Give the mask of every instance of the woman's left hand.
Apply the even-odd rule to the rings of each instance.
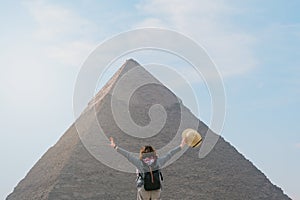
[[[114,148],[116,147],[116,145],[114,141],[113,137],[110,137],[110,143],[111,141],[110,146]]]

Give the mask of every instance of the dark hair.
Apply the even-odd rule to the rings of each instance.
[[[156,158],[157,156],[156,151],[152,146],[148,145],[145,146],[140,149],[140,160],[145,159],[143,158],[154,156]]]

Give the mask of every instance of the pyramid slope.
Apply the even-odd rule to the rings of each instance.
[[[198,122],[198,131],[204,133],[209,130],[207,126],[196,118],[181,102],[174,94],[134,61],[129,59],[95,97],[89,104],[88,107],[78,120],[86,125],[86,134],[91,134],[98,130],[95,122],[91,121],[94,109],[96,109],[97,118],[104,132],[113,136],[121,147],[133,152],[137,152],[141,145],[152,144],[158,149],[166,145],[173,137],[178,128],[178,124],[182,118],[192,123]],[[49,149],[43,157],[39,160],[22,181],[18,184],[13,193],[8,196],[6,200],[18,200],[47,199],[51,200],[64,199],[76,200],[89,199],[103,199],[107,200],[126,199],[131,200],[136,198],[135,179],[135,174],[130,174],[111,169],[94,158],[87,150],[79,138],[76,128],[73,124],[54,147]],[[213,149],[203,160],[198,158],[198,148],[188,150],[175,162],[163,169],[164,179],[162,198],[167,199],[279,199],[290,199],[281,189],[271,183],[262,172],[257,169],[251,162],[246,159],[232,146],[221,137]],[[111,92],[116,82],[121,76],[134,67],[139,67],[141,77],[148,80],[157,81],[157,84],[152,84],[142,87],[134,93],[129,106],[132,118],[136,123],[146,126],[150,119],[147,114],[151,105],[160,102],[164,107],[168,117],[166,122],[159,134],[145,139],[135,138],[124,133],[115,122],[110,105],[112,96]]]
[[[53,191],[53,187],[57,182],[62,170],[69,161],[69,158],[73,151],[79,141],[75,127],[72,125],[60,139],[59,142],[49,149],[27,174],[23,180],[19,182],[13,193],[8,196],[7,199],[42,199],[40,200],[48,199],[49,192]]]

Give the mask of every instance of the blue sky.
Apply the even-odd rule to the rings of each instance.
[[[299,1],[275,1],[224,1],[195,0],[187,1],[172,0],[160,1],[156,0],[132,1],[79,1],[1,1],[0,13],[1,33],[0,42],[0,93],[1,147],[0,155],[5,162],[1,162],[0,197],[5,198],[50,146],[54,145],[59,138],[74,120],[72,105],[73,93],[77,75],[82,64],[92,50],[103,41],[121,32],[141,27],[160,27],[175,30],[192,38],[205,48],[221,72],[226,90],[227,104],[227,113],[222,136],[234,146],[248,159],[256,165],[272,182],[280,187],[293,199],[300,199],[299,187],[300,171],[300,130],[298,121],[300,117],[300,50],[300,30]],[[203,109],[202,120],[209,123],[210,112],[205,107],[205,101],[199,107]]]

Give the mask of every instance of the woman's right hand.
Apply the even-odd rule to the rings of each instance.
[[[182,138],[182,140],[180,146],[182,149],[186,144],[186,138]]]
[[[116,147],[116,145],[114,141],[113,137],[110,137],[110,146],[114,148]]]

